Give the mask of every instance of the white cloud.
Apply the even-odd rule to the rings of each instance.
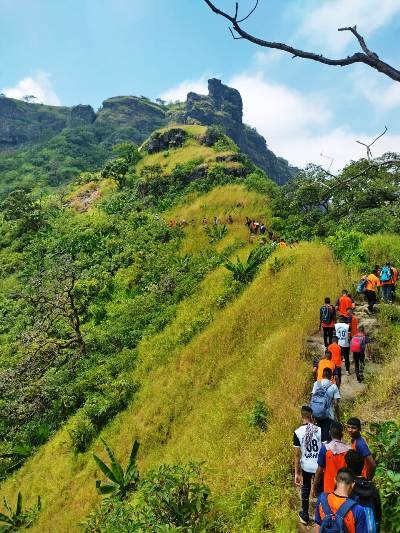
[[[372,104],[377,111],[382,112],[394,110],[400,110],[400,84],[397,82],[393,82],[385,78],[376,76],[376,73],[367,72],[363,72],[359,68],[353,77],[355,86],[358,91],[366,97],[368,101]]]
[[[400,0],[325,0],[315,9],[310,12],[303,12],[304,20],[298,34],[319,47],[325,52],[338,53],[343,51],[352,40],[358,48],[354,36],[349,32],[337,32],[338,27],[347,27],[357,25],[357,29],[364,37],[368,37],[376,30],[388,23],[396,14],[400,13]]]
[[[310,163],[318,164],[336,173],[352,160],[356,160],[366,155],[365,148],[355,142],[359,140],[368,143],[375,137],[361,131],[355,131],[349,125],[334,126],[335,116],[329,100],[329,94],[325,97],[315,92],[301,93],[284,85],[265,80],[261,74],[241,73],[227,81],[227,85],[236,88],[241,94],[243,101],[243,121],[256,128],[259,133],[265,137],[268,147],[277,155],[283,157],[296,166],[303,167]],[[207,94],[206,80],[185,82],[165,93],[162,98],[172,100],[185,100],[188,89]],[[374,158],[388,151],[399,152],[400,135],[386,133],[372,148]]]
[[[195,92],[199,94],[208,94],[208,80],[209,76],[203,75],[201,78],[193,80],[185,80],[178,85],[161,94],[159,97],[168,102],[182,101],[186,101],[186,99],[188,92]]]
[[[25,78],[20,81],[13,87],[4,88],[0,91],[10,98],[21,99],[25,96],[35,96],[38,102],[56,106],[60,105],[60,101],[53,89],[51,81],[51,77],[50,73],[40,72],[33,76]]]
[[[319,95],[315,93],[303,94],[282,84],[265,81],[261,75],[253,75],[241,74],[229,80],[228,85],[237,88],[242,95],[244,110],[244,122],[256,127],[260,131],[269,131],[266,136],[269,140],[290,134],[299,134],[312,127],[325,125],[330,122],[331,112]]]
[[[332,126],[334,115],[328,103],[317,93],[301,93],[286,86],[266,81],[260,76],[241,74],[229,80],[228,84],[239,90],[242,96],[244,108],[244,122],[254,127],[267,141],[268,146],[274,153],[287,159],[291,164],[302,167],[312,162],[327,168],[331,165],[331,171],[338,171],[352,160],[356,160],[366,155],[365,148],[356,143],[356,139],[367,143],[373,140],[369,135],[360,131],[356,132],[346,125],[338,127]],[[387,134],[374,145],[372,153],[376,157],[388,151],[399,152],[400,135]]]

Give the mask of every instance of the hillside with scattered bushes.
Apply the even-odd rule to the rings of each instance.
[[[73,532],[190,531],[231,532],[296,531],[292,475],[292,432],[298,421],[299,406],[309,399],[312,361],[306,341],[318,328],[318,309],[326,295],[336,297],[344,286],[353,290],[362,272],[389,259],[400,264],[400,240],[397,234],[399,159],[392,153],[379,162],[359,161],[348,166],[337,178],[326,179],[312,166],[282,187],[270,180],[218,126],[186,125],[164,127],[152,133],[140,147],[124,140],[107,149],[96,172],[84,166],[62,187],[15,188],[3,196],[0,241],[0,363],[0,494],[6,498],[10,527],[18,523],[35,531]],[[351,407],[364,421],[381,424],[398,417],[398,307],[382,306],[379,338],[380,364],[378,373],[367,376],[367,388]],[[379,477],[382,487],[395,467],[391,451]],[[265,237],[248,230],[246,218],[266,225]],[[394,479],[387,495],[392,509],[396,487]],[[279,237],[287,239],[286,248],[276,246]],[[383,433],[376,441],[377,450],[386,437]]]

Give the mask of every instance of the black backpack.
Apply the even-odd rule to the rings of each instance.
[[[334,315],[333,311],[332,306],[328,305],[325,305],[321,307],[320,312],[320,319],[321,323],[328,324],[332,322]]]

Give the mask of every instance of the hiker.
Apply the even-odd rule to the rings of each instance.
[[[319,452],[317,461],[318,465],[315,475],[312,488],[311,495],[316,496],[319,484],[323,475],[323,486],[324,492],[333,492],[335,488],[335,480],[337,472],[342,468],[345,467],[345,455],[348,450],[351,449],[350,446],[342,441],[343,435],[343,425],[340,423],[335,421],[331,423],[330,432],[331,442],[323,443]]]
[[[331,354],[331,360],[335,363],[335,367],[334,374],[336,384],[340,389],[341,380],[342,362],[341,353],[341,349],[338,343],[338,338],[335,334],[332,339],[332,343],[328,346],[328,350]]]
[[[362,474],[364,463],[364,459],[360,453],[352,449],[347,452],[345,456],[346,465],[353,473],[355,477],[355,482],[350,497],[363,507],[366,515],[367,525],[371,526],[368,531],[379,533],[382,514],[382,509],[380,495],[378,490],[373,482],[365,478]]]
[[[338,470],[335,480],[336,484],[335,490],[324,492],[319,496],[315,512],[315,532],[331,532],[364,533],[368,533],[365,513],[363,507],[349,497],[353,489],[355,481],[355,477],[350,469],[344,467]]]
[[[314,383],[311,395],[310,406],[317,424],[321,429],[323,443],[329,438],[329,432],[331,425],[335,419],[339,419],[339,407],[340,393],[337,385],[331,382],[333,373],[330,368],[324,368],[322,375],[322,379],[314,382]]]
[[[349,328],[351,336],[355,335],[357,333],[358,327],[358,319],[355,314],[353,308],[348,308],[347,311],[349,316],[348,320]]]
[[[362,474],[366,479],[372,480],[374,476],[376,468],[376,463],[373,457],[365,440],[361,435],[361,421],[355,417],[351,417],[347,422],[347,431],[351,439],[351,445],[352,449],[358,452],[363,458],[364,462],[364,466],[362,470]]]
[[[260,234],[264,235],[266,233],[267,229],[264,223],[261,223],[260,228]]]
[[[393,273],[392,281],[391,286],[391,298],[390,303],[392,303],[395,299],[395,295],[396,287],[398,279],[398,270],[392,264],[391,266]]]
[[[321,447],[321,430],[313,421],[312,411],[310,407],[306,405],[301,407],[301,425],[294,431],[293,438],[294,454],[295,480],[295,485],[301,486],[301,509],[298,514],[301,523],[305,524],[309,524],[309,498],[311,489],[312,479],[318,466],[317,461],[318,453]]]
[[[219,224],[219,220],[217,216],[214,216],[213,219],[213,225],[215,225],[215,226]]]
[[[336,300],[335,307],[336,310],[338,315],[338,318],[344,318],[346,323],[349,317],[347,310],[349,307],[354,308],[355,306],[354,300],[349,296],[348,290],[344,289],[342,291],[342,295]]]
[[[227,219],[227,224],[234,224],[232,223],[234,222],[232,217],[230,214]]]
[[[374,311],[374,307],[377,301],[377,291],[380,284],[380,280],[376,273],[376,268],[373,272],[367,275],[364,294],[368,304],[367,313],[371,315]]]
[[[381,269],[379,278],[380,280],[382,295],[382,300],[387,303],[392,303],[394,298],[395,286],[397,281],[398,275],[397,269],[392,266],[390,262],[387,262]]]
[[[328,350],[326,350],[321,358],[317,363],[317,366],[315,370],[316,377],[316,381],[321,381],[323,378],[323,372],[325,368],[331,368],[332,374],[331,383],[335,383],[334,374],[336,366],[335,362],[332,359],[332,353]]]
[[[346,321],[345,317],[341,316],[338,321],[335,325],[335,331],[338,338],[338,343],[341,349],[341,356],[345,363],[346,374],[350,376],[350,336],[349,325]]]
[[[365,349],[368,342],[370,342],[369,338],[366,335],[364,326],[359,326],[357,331],[355,335],[351,337],[350,346],[350,350],[352,353],[356,376],[358,382],[362,382],[364,378],[363,373],[365,362]]]
[[[286,248],[287,246],[287,245],[284,239],[282,238],[280,238],[278,243],[278,247],[281,248]]]
[[[321,306],[320,311],[320,324],[319,329],[323,328],[323,334],[325,348],[326,347],[333,342],[332,341],[334,331],[334,327],[336,319],[336,312],[335,308],[331,305],[329,297],[325,297],[323,306]]]

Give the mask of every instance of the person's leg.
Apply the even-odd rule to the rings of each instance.
[[[301,504],[303,517],[307,522],[309,519],[309,498],[311,490],[311,485],[313,474],[302,470],[302,475],[301,498]]]
[[[332,344],[333,341],[334,327],[327,328],[328,330],[328,343],[329,343],[328,345]]]
[[[353,352],[353,358],[355,369],[356,376],[358,381],[360,381],[360,353],[358,352]]]
[[[376,296],[374,291],[366,290],[365,292],[365,296],[368,304],[368,308],[369,312],[373,313],[373,308],[376,301]]]
[[[365,357],[365,353],[363,352],[359,354],[360,356],[360,362],[359,369],[360,381],[363,381],[364,379],[364,375]]]
[[[341,382],[341,367],[336,367],[334,373],[335,381],[338,388],[340,388]]]
[[[328,330],[331,328],[323,327],[323,333],[324,345],[326,349],[329,344],[328,343]]]
[[[349,358],[350,348],[348,347],[341,347],[341,355],[343,359],[344,359],[346,372],[350,372],[350,356]]]
[[[385,284],[384,286],[383,284],[381,288],[382,292],[382,300],[386,302],[388,302],[390,299],[390,286],[389,284]]]
[[[325,419],[320,419],[316,420],[316,424],[321,428],[321,438],[322,442],[323,442],[327,441],[330,437],[329,432],[332,421],[329,417]]]

